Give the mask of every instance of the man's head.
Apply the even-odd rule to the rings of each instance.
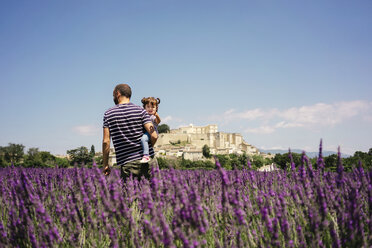
[[[132,94],[132,92],[130,86],[126,84],[118,84],[115,88],[113,92],[113,99],[116,105],[117,104],[119,103],[119,99],[120,97],[124,97],[130,99]]]

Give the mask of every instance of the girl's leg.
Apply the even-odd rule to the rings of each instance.
[[[141,140],[141,144],[143,149],[143,155],[149,155],[149,134],[147,132],[142,136]]]
[[[149,144],[150,136],[147,132],[142,136],[141,140],[141,144],[143,149],[143,157],[141,161],[139,162],[143,163],[147,163],[150,159],[149,154]]]

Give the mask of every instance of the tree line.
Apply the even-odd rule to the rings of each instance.
[[[57,157],[47,151],[40,151],[39,148],[30,148],[25,153],[25,146],[21,144],[8,143],[8,146],[0,146],[0,167],[16,166],[31,167],[60,167],[64,168],[71,167],[91,167],[94,161],[98,167],[102,165],[102,154],[96,152],[93,144],[90,149],[84,146],[69,150],[67,150],[68,158]],[[278,167],[285,170],[289,169],[291,165],[291,161],[289,153],[281,154],[277,154],[272,158],[265,158],[259,155],[250,156],[245,153],[241,154],[226,154],[213,156],[218,160],[222,167],[229,170],[236,169],[248,168],[248,160],[251,169],[257,169],[265,165],[273,163]],[[202,150],[205,159],[197,161],[188,160],[183,158],[174,159],[165,158],[161,157],[157,158],[160,169],[174,168],[175,169],[212,169],[216,167],[208,146],[204,146]],[[368,152],[356,151],[354,155],[346,158],[342,158],[341,161],[345,171],[350,171],[361,164],[366,169],[372,169],[372,147]],[[325,170],[332,171],[336,171],[338,159],[337,154],[334,154],[323,157]],[[297,168],[303,163],[302,154],[296,153],[291,153],[292,159]],[[313,158],[309,158],[309,161],[316,170],[319,163],[318,157]]]
[[[0,167],[16,166],[29,167],[60,167],[65,168],[73,166],[84,166],[91,167],[94,160],[98,166],[102,164],[102,156],[96,154],[94,145],[91,146],[89,151],[87,147],[83,146],[73,149],[67,151],[68,157],[66,158],[56,156],[47,151],[40,151],[39,148],[29,148],[26,153],[24,144],[19,144],[9,143],[8,146],[0,146]]]
[[[96,153],[94,145],[91,146],[90,151],[86,146],[81,146],[67,151],[68,158],[64,158],[58,157],[54,155],[47,151],[40,151],[39,148],[29,148],[25,153],[25,146],[22,144],[8,143],[8,146],[0,146],[0,167],[16,166],[31,167],[61,167],[65,168],[73,166],[84,166],[91,167],[94,161],[98,167],[103,164],[103,159],[101,153]],[[158,133],[167,133],[170,131],[170,127],[166,124],[158,125]]]
[[[213,156],[210,152],[209,146],[205,145],[202,149],[203,156],[205,159],[197,161],[193,161],[185,159],[182,157],[177,159],[172,157],[172,159],[160,157],[158,160],[159,167],[162,169],[172,168],[177,169],[215,169],[214,158],[218,160],[222,167],[228,170],[235,169],[249,168],[255,170],[256,170],[265,165],[274,164],[279,168],[285,170],[290,170],[291,166],[291,158],[297,168],[305,162],[303,158],[303,154],[291,152],[291,157],[289,153],[277,154],[272,158],[265,158],[259,155],[248,155],[245,153],[239,155],[237,154],[222,154]],[[353,156],[345,158],[341,158],[341,162],[345,171],[350,171],[361,164],[367,170],[372,169],[372,148],[370,148],[368,152],[356,151]],[[337,168],[338,158],[337,154],[334,154],[323,157],[324,169],[328,171],[336,171]],[[317,169],[320,162],[318,157],[308,158],[308,159],[314,169]]]
[[[350,171],[354,168],[359,167],[359,164],[366,169],[372,169],[372,148],[370,148],[368,152],[356,151],[353,156],[348,157],[344,158],[341,158],[341,162],[344,169],[344,171]],[[290,153],[285,153],[283,154],[276,154],[272,162],[282,169],[289,169],[291,164]],[[336,171],[337,167],[338,159],[338,154],[332,154],[322,158],[323,160],[325,170],[332,171]],[[302,158],[304,154],[295,153],[291,153],[293,161],[297,167],[303,164],[305,162]],[[314,168],[317,169],[320,163],[318,156],[313,158],[309,158],[309,161]]]

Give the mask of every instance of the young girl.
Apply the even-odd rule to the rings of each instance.
[[[158,106],[160,103],[160,98],[148,97],[147,98],[143,98],[141,101],[143,105],[143,107],[148,113],[149,114],[154,126],[155,131],[158,133],[158,125],[161,121],[159,116],[157,112],[158,110]],[[141,143],[143,150],[143,157],[141,161],[139,162],[143,163],[147,163],[150,159],[149,152],[149,145],[150,135],[147,131],[141,138]]]

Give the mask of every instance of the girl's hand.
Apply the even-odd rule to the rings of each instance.
[[[160,117],[157,112],[153,115],[156,117],[156,122],[158,125],[161,121]]]

